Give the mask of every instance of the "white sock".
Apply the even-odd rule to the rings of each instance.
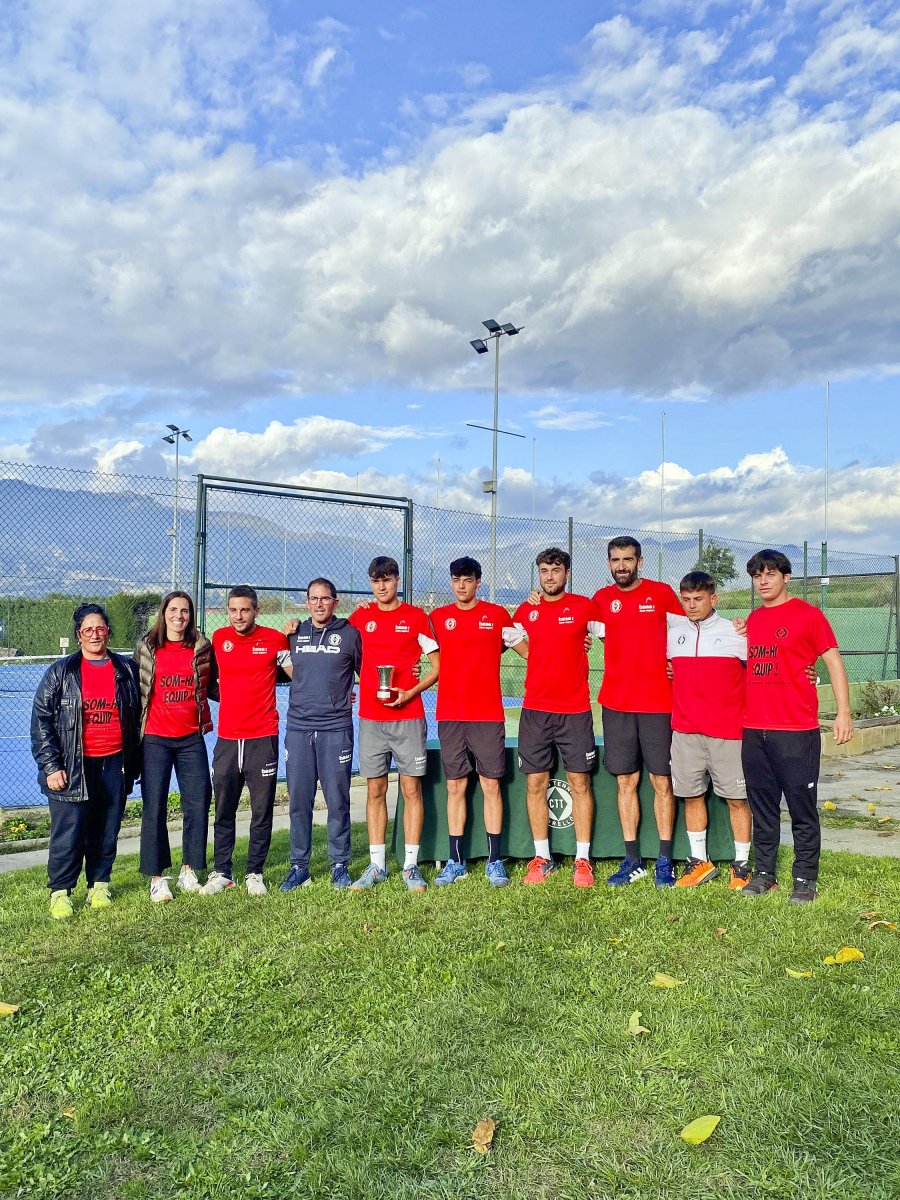
[[[742,843],[735,842],[735,861],[740,863],[749,862],[751,846],[750,842]]]
[[[707,834],[705,830],[698,832],[694,832],[688,831],[688,836],[691,857],[703,861],[707,861]]]
[[[546,859],[550,859],[549,839],[539,840],[534,838],[535,856]]]
[[[418,844],[413,845],[405,844],[405,851],[404,870],[417,865],[419,846]]]
[[[576,858],[588,860],[590,856],[590,842],[576,842]]]
[[[370,845],[370,861],[377,866],[383,871],[386,869],[386,848],[384,844],[379,845]]]

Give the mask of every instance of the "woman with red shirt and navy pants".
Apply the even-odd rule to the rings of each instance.
[[[212,729],[208,700],[213,664],[211,643],[196,627],[194,603],[186,592],[172,591],[164,597],[155,623],[135,649],[141,697],[141,731],[143,739],[142,792],[143,801],[140,854],[140,871],[151,877],[150,899],[159,903],[173,898],[165,872],[172,864],[167,825],[167,803],[173,768],[178,782],[183,820],[182,841],[182,864],[177,885],[182,891],[199,892],[198,872],[205,870],[211,793],[209,762],[203,735]]]

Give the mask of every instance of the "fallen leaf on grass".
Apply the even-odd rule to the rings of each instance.
[[[823,959],[824,965],[843,965],[852,962],[863,961],[865,956],[863,952],[856,948],[845,946],[839,949],[834,955],[830,955]]]
[[[74,1107],[70,1107],[63,1110],[61,1115],[69,1119],[75,1119],[76,1113]]]
[[[873,930],[877,928],[882,927],[895,932],[898,928],[897,924],[884,920],[875,920],[868,924],[868,929]]]
[[[685,981],[679,980],[666,973],[657,972],[651,981],[651,985],[662,988],[673,988],[682,985]]]
[[[688,1144],[694,1146],[699,1145],[707,1140],[714,1131],[721,1120],[720,1116],[712,1115],[704,1115],[690,1122],[680,1133],[681,1138]]]
[[[715,930],[715,936],[719,939],[724,938],[727,934],[727,927],[717,927]]]
[[[612,936],[607,939],[607,943],[618,948],[624,948],[627,944],[624,937],[618,936]]]
[[[673,923],[679,921],[682,917],[678,914],[670,913],[665,918],[666,922]]]
[[[867,920],[873,919],[881,916],[882,914],[880,910],[871,910],[873,911],[861,912],[859,915],[860,919]]]
[[[491,1117],[486,1117],[479,1121],[475,1127],[472,1135],[473,1147],[475,1151],[481,1154],[485,1154],[490,1149],[497,1126],[495,1121]]]
[[[884,815],[878,819],[878,824],[885,824],[893,821],[895,819],[889,815]]]
[[[828,812],[836,811],[837,806],[833,802],[829,801],[825,801],[823,805],[823,809]]]
[[[814,976],[814,972],[810,970],[806,971],[799,971],[786,967],[786,974],[790,977],[796,979],[810,978]]]
[[[629,1018],[627,1030],[629,1034],[636,1037],[649,1034],[650,1030],[640,1024],[641,1013],[636,1009]]]
[[[505,947],[506,943],[501,940],[496,943],[495,950],[502,951]]]
[[[19,1006],[3,1002],[0,1002],[0,1016],[10,1016],[19,1011]]]

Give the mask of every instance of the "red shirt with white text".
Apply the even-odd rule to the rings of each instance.
[[[216,630],[211,637],[219,676],[220,706],[217,736],[231,740],[251,739],[278,734],[278,718],[275,689],[279,656],[290,654],[286,636],[271,627],[256,625],[252,633],[241,635],[231,626]]]
[[[602,705],[620,712],[651,712],[670,713],[672,709],[672,692],[666,665],[667,613],[684,616],[684,609],[677,595],[669,585],[658,581],[641,579],[635,589],[623,590],[614,584],[598,590],[592,598],[601,611],[606,630],[604,645],[604,671],[598,699]]]
[[[441,661],[436,714],[438,720],[484,722],[502,721],[504,717],[500,680],[500,661],[505,646],[517,643],[522,637],[521,631],[515,630],[507,609],[495,604],[480,600],[472,609],[462,609],[453,604],[435,609],[431,614],[432,627],[441,652]]]
[[[564,714],[590,711],[590,692],[588,682],[588,659],[584,647],[585,636],[588,631],[601,637],[602,616],[596,605],[586,596],[565,593],[556,602],[543,599],[534,605],[528,602],[521,604],[513,616],[513,622],[525,631],[529,647],[527,660],[523,709]]]
[[[374,605],[356,609],[349,618],[350,623],[361,632],[363,652],[360,685],[359,715],[363,719],[390,722],[424,717],[424,708],[420,693],[402,708],[390,708],[376,698],[379,685],[378,666],[390,665],[394,667],[392,686],[406,691],[417,684],[412,669],[423,655],[438,649],[428,616],[421,608],[402,602],[398,607],[385,611]]]

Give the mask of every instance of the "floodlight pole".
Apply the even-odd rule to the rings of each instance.
[[[176,457],[173,502],[173,527],[168,531],[172,539],[171,582],[171,590],[176,590],[178,581],[178,511],[180,464],[179,454],[180,448],[180,441],[183,437],[187,442],[192,440],[187,429],[182,429],[172,424],[168,424],[167,428],[172,432],[168,435],[164,436],[162,440],[170,445],[174,444]]]

